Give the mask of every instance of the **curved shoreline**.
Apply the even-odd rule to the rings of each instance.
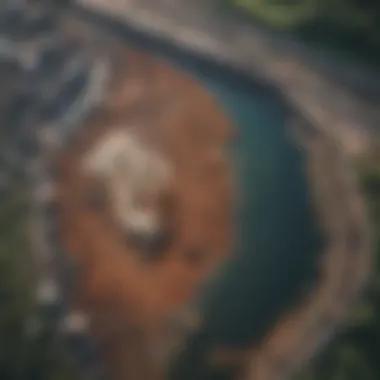
[[[154,6],[150,1],[141,2],[124,2],[123,9],[115,3],[104,5],[101,0],[81,0],[82,5],[90,5],[124,22],[141,32],[152,34],[177,45],[183,46],[203,56],[210,56],[218,62],[223,62],[281,90],[284,99],[298,115],[297,128],[290,126],[296,143],[305,154],[307,164],[306,169],[312,191],[312,199],[326,242],[324,249],[324,259],[319,263],[322,280],[303,303],[289,314],[284,316],[260,348],[256,349],[243,360],[248,360],[243,379],[271,380],[288,378],[320,348],[342,324],[354,306],[369,274],[371,257],[370,239],[365,206],[354,174],[350,168],[350,158],[360,155],[368,148],[375,133],[379,114],[373,107],[343,87],[327,78],[320,72],[314,70],[292,52],[279,46],[274,46],[273,41],[261,34],[253,34],[244,24],[238,27],[231,21],[218,19],[203,9],[205,15],[201,15],[194,9],[180,0],[170,4],[157,1]]]
[[[72,283],[61,283],[59,279],[67,275],[60,264],[67,262],[80,271],[80,284],[74,288],[74,301],[66,305],[60,316],[69,326],[62,333],[63,337],[74,335],[85,343],[95,343],[96,348],[113,353],[112,359],[103,352],[105,367],[120,370],[119,378],[124,375],[124,354],[134,343],[141,346],[142,353],[136,350],[135,359],[140,354],[139,360],[149,357],[144,351],[149,342],[146,331],[154,332],[174,309],[178,309],[196,290],[198,282],[228,253],[232,232],[232,187],[229,176],[229,168],[222,151],[225,143],[234,131],[228,118],[208,93],[184,73],[168,64],[127,47],[119,59],[120,71],[115,70],[104,109],[82,126],[90,129],[62,139],[61,150],[57,155],[42,157],[43,163],[54,168],[55,177],[50,179],[50,194],[36,194],[34,216],[38,227],[50,232],[50,222],[57,229],[51,239],[38,246],[36,255],[42,256],[44,247],[48,251],[41,260],[41,279],[42,293],[46,294],[46,289],[54,287],[52,299],[40,298],[41,304],[57,303],[59,296],[71,297]],[[121,125],[127,130],[139,124],[141,136],[148,140],[160,133],[162,148],[166,147],[177,169],[172,191],[179,210],[173,220],[181,225],[174,243],[165,250],[163,259],[148,267],[135,259],[139,251],[132,246],[125,247],[123,238],[108,222],[106,210],[90,204],[85,199],[92,183],[77,169],[83,153],[104,133]],[[122,334],[128,334],[136,326],[144,332],[134,342],[124,339]],[[43,185],[49,175],[41,169],[31,174],[33,181],[40,179]],[[188,323],[182,318],[180,322],[186,331]],[[58,258],[52,267],[49,255]],[[191,253],[193,247],[201,247],[200,252]],[[46,214],[50,210],[54,215],[54,221]],[[203,212],[205,206],[208,212],[205,219]],[[198,143],[196,160],[193,154]],[[135,314],[128,309],[131,303]],[[178,121],[183,128],[177,129]],[[199,145],[205,134],[206,140]]]
[[[279,59],[278,54],[273,57],[272,64],[266,67],[268,55],[260,62],[256,62],[252,57],[258,54],[255,48],[264,49],[267,42],[258,41],[258,45],[244,56],[244,62],[234,65],[239,69],[249,73],[255,77],[265,78],[265,82],[280,88],[286,100],[301,114],[302,124],[298,126],[295,139],[307,157],[309,179],[313,192],[313,199],[327,243],[325,260],[321,264],[325,278],[306,302],[283,319],[261,347],[250,356],[244,379],[267,380],[284,379],[291,375],[306,360],[310,357],[321,341],[325,341],[346,316],[355,301],[367,275],[370,256],[370,247],[367,221],[364,204],[357,187],[356,181],[349,168],[347,153],[355,155],[366,149],[371,136],[365,132],[372,130],[360,116],[358,121],[366,127],[357,129],[349,118],[344,118],[345,109],[355,108],[359,114],[366,113],[368,106],[361,103],[356,107],[350,106],[352,99],[348,94],[347,104],[343,101],[343,110],[337,111],[326,106],[324,96],[328,92],[330,98],[340,99],[344,94],[327,86],[317,95],[322,99],[322,103],[310,101],[310,97],[304,96],[310,92],[309,85],[318,90],[319,79],[306,69],[305,76],[301,76],[301,88],[294,86],[294,77],[306,68],[299,66],[286,56]],[[190,32],[178,33],[177,44],[195,40]],[[338,271],[342,275],[337,278],[337,269],[347,264],[348,270]],[[352,142],[359,136],[362,140],[362,144],[358,146]],[[243,48],[240,44],[238,49],[243,50],[249,41],[243,39]],[[217,51],[211,49],[210,54],[219,57]],[[207,38],[202,46],[207,50]],[[299,329],[300,324],[304,326],[301,332]],[[355,247],[354,253],[351,246]]]
[[[324,242],[317,265],[317,281],[306,296],[298,300],[298,305],[280,315],[275,326],[259,346],[253,346],[247,350],[232,350],[222,347],[210,357],[217,366],[241,366],[237,380],[289,380],[316,355],[334,336],[345,324],[360,301],[360,297],[369,279],[372,256],[370,231],[365,204],[360,194],[356,177],[350,166],[350,159],[332,138],[308,123],[303,118],[294,120],[289,127],[294,142],[305,156],[305,170],[310,184],[312,205],[317,215]]]
[[[371,261],[371,245],[365,205],[359,191],[355,175],[350,168],[349,160],[332,138],[328,136],[303,120],[292,132],[294,139],[306,156],[306,170],[311,185],[312,199],[325,239],[325,246],[322,252],[323,259],[319,262],[321,280],[299,306],[289,313],[284,315],[261,346],[248,356],[248,362],[242,379],[268,380],[289,379],[319,351],[345,323],[348,317],[360,300],[360,296],[369,276]]]

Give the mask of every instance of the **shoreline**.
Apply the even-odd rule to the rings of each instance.
[[[317,216],[324,243],[316,265],[317,269],[317,280],[311,288],[308,294],[300,298],[294,307],[280,315],[275,325],[259,346],[252,346],[247,349],[231,349],[220,347],[210,358],[216,366],[223,365],[239,366],[237,380],[289,380],[310,362],[332,340],[336,333],[343,329],[356,307],[360,305],[360,298],[369,280],[372,258],[370,229],[367,219],[366,208],[358,187],[356,176],[349,164],[350,159],[333,139],[300,118],[290,126],[291,136],[296,146],[306,156],[305,172],[311,186],[311,202]]]
[[[115,72],[114,84],[111,88],[102,113],[89,122],[57,159],[60,180],[56,182],[59,226],[58,237],[70,258],[81,267],[78,286],[74,288],[72,305],[89,317],[91,331],[103,354],[105,366],[118,380],[140,368],[138,363],[150,363],[156,337],[166,330],[166,322],[184,307],[196,292],[199,283],[228,255],[233,237],[232,215],[233,193],[229,165],[224,158],[223,147],[233,133],[233,127],[221,108],[207,92],[183,72],[170,65],[150,56],[127,47],[120,57],[120,72]],[[108,194],[96,187],[96,177],[84,175],[78,164],[100,139],[115,131],[135,133],[148,146],[154,139],[158,150],[168,158],[175,169],[175,173],[162,194],[168,196],[169,210],[163,211],[172,237],[156,258],[145,256],[141,248],[126,237],[116,223],[112,222],[113,213]],[[193,329],[186,320],[187,315],[177,319],[184,335]],[[157,379],[151,372],[158,370],[153,366],[141,374],[142,378]],[[161,346],[167,345],[170,350],[170,336],[165,336]],[[126,366],[125,357],[129,355],[134,358]],[[124,333],[132,340],[122,339]]]
[[[284,100],[290,103],[302,120],[295,137],[297,144],[305,151],[309,180],[313,193],[313,202],[327,241],[325,261],[321,263],[325,277],[321,284],[308,299],[289,315],[285,315],[278,326],[254,355],[249,358],[244,379],[267,380],[276,380],[292,373],[311,355],[320,341],[330,337],[331,330],[335,330],[349,310],[358,290],[362,288],[368,271],[368,262],[370,251],[368,228],[363,201],[357,188],[356,181],[349,169],[350,164],[347,156],[356,156],[368,147],[374,130],[373,123],[377,122],[376,116],[370,115],[368,125],[362,114],[367,112],[368,106],[343,93],[339,87],[332,87],[325,81],[320,82],[318,77],[301,63],[292,61],[290,57],[272,49],[266,50],[268,41],[258,40],[251,53],[249,49],[252,39],[242,36],[242,42],[236,48],[241,52],[245,50],[243,55],[235,57],[235,67],[256,78],[262,78],[263,86],[267,87],[274,86],[282,93]],[[208,50],[210,40],[205,39],[202,43],[203,35],[192,35],[191,30],[171,37],[178,44],[196,45],[201,42],[201,50]],[[340,301],[342,297],[341,292],[348,284],[353,286],[344,303],[335,309],[337,297]],[[342,271],[338,283],[329,280],[336,278],[336,269],[343,264],[348,266],[348,270]],[[345,117],[347,109],[355,113],[358,118],[357,124],[353,123],[349,116]],[[341,101],[337,108],[327,103],[330,98]],[[232,45],[229,54],[234,50],[234,39],[239,37],[234,33],[232,40],[228,38],[228,43]],[[351,244],[355,246],[356,250],[363,257],[353,255],[350,251]],[[206,53],[219,57],[217,49],[212,49]],[[302,332],[298,331],[299,325],[294,329],[295,321],[304,325]],[[265,53],[261,61],[256,60],[260,51]],[[230,57],[222,55],[220,60],[225,63]],[[294,79],[301,73],[300,81],[294,85]],[[156,15],[160,13],[160,4],[156,4]],[[361,269],[356,265],[359,261],[364,265]],[[360,144],[356,146],[356,138],[360,138]],[[139,17],[133,25],[138,27]],[[326,313],[321,312],[321,307],[325,307]],[[326,164],[324,156],[330,157]],[[316,321],[315,310],[319,313]]]
[[[365,205],[359,191],[355,175],[350,168],[349,159],[332,139],[303,120],[302,125],[292,131],[294,140],[306,156],[306,164],[305,169],[311,185],[312,199],[325,240],[325,246],[322,251],[322,259],[318,264],[321,280],[296,308],[282,316],[275,327],[259,348],[253,349],[246,362],[246,366],[242,380],[266,380],[289,379],[303,367],[328,343],[338,330],[342,329],[354,309],[360,302],[360,296],[368,281],[372,257],[370,237]]]
[[[249,34],[250,30],[244,26],[237,27],[225,20],[214,21],[207,24],[204,20],[211,20],[212,16],[208,12],[200,21],[194,17],[195,11],[184,16],[186,6],[180,1],[176,2],[177,8],[170,13],[167,6],[159,2],[153,6],[148,0],[145,6],[129,1],[125,9],[118,8],[118,15],[111,12],[112,4],[98,8],[116,18],[138,32],[147,33],[194,52],[203,57],[209,57],[247,74],[280,91],[283,98],[298,116],[298,131],[289,126],[295,143],[305,153],[306,165],[305,170],[311,186],[312,199],[326,243],[323,260],[319,263],[321,280],[308,297],[289,313],[282,316],[271,333],[259,348],[254,348],[249,355],[243,353],[243,380],[273,380],[289,378],[328,342],[353,308],[369,274],[371,257],[370,239],[365,206],[349,161],[367,150],[376,131],[376,124],[380,116],[372,106],[343,86],[336,83],[311,67],[290,49],[274,46],[273,41],[260,34]],[[102,1],[82,0],[81,4],[96,4],[100,7]]]

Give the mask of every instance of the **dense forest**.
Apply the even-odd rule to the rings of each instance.
[[[348,56],[354,56],[369,64],[377,66],[380,62],[380,3],[375,0],[221,0],[229,7],[239,10],[257,22],[261,22],[271,27],[291,34],[298,38],[322,48],[338,50]]]

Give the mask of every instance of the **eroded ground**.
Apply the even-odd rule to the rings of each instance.
[[[157,335],[162,349],[162,324],[194,297],[203,279],[230,251],[232,240],[233,191],[224,145],[233,135],[231,125],[210,96],[193,79],[183,76],[164,62],[132,50],[123,55],[124,64],[116,75],[105,111],[89,124],[59,159],[59,176],[60,232],[63,243],[80,267],[73,303],[91,315],[94,334],[101,339],[105,357],[116,378],[150,378],[154,376],[147,367],[147,356],[156,354],[145,343]],[[84,154],[105,133],[114,128],[137,128],[141,137],[154,143],[170,158],[175,170],[173,181],[161,199],[160,205],[172,238],[158,258],[152,260],[145,258],[110,219],[109,201],[94,179],[82,174],[80,163]]]

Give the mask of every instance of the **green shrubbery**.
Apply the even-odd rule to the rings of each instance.
[[[230,0],[232,4],[249,12],[255,17],[269,23],[273,26],[283,28],[283,27],[292,28],[297,27],[312,22],[324,20],[348,30],[358,29],[375,30],[379,30],[378,22],[380,15],[380,10],[376,1],[337,0]]]
[[[380,8],[376,0],[227,0],[229,4],[236,7],[251,16],[253,20],[260,21],[276,29],[293,33],[298,37],[307,41],[325,48],[331,48],[349,53],[375,65],[380,64]]]
[[[233,0],[233,4],[249,12],[255,17],[272,26],[280,28],[288,28],[300,25],[317,16],[319,9],[318,0],[285,1],[263,0]]]

